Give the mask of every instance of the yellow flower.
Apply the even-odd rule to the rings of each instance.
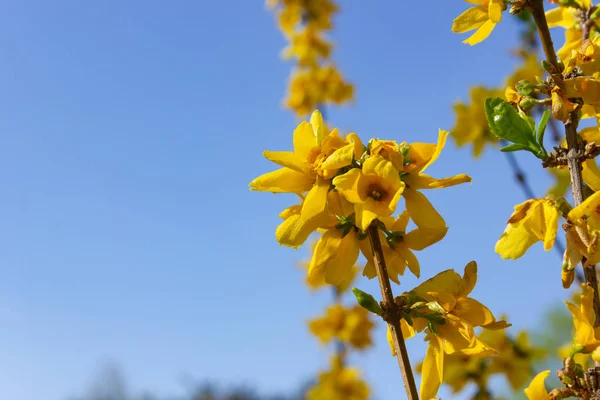
[[[283,56],[286,58],[296,58],[300,66],[305,67],[316,67],[321,59],[327,59],[331,51],[331,45],[320,36],[318,30],[307,28],[299,32],[293,32],[290,37],[290,44],[283,52]]]
[[[406,185],[401,180],[398,172],[389,161],[380,156],[371,156],[364,162],[362,169],[354,168],[342,175],[333,178],[333,185],[347,200],[354,204],[355,210],[356,226],[365,232],[374,219],[391,215],[396,209],[396,205]]]
[[[502,12],[507,8],[505,0],[465,0],[468,2],[477,5],[468,9],[456,18],[453,23],[452,31],[458,33],[468,32],[476,29],[476,32],[462,43],[473,45],[481,42],[489,36],[497,23],[501,22],[502,16]]]
[[[502,258],[516,259],[522,256],[532,245],[538,241],[544,241],[544,250],[549,251],[554,245],[558,227],[558,219],[560,214],[553,200],[547,199],[532,199],[515,206],[515,211],[508,220],[508,224],[503,234],[496,244],[495,251],[502,256]]]
[[[304,121],[295,129],[293,139],[294,151],[265,151],[264,156],[271,161],[283,167],[258,177],[249,184],[251,190],[266,191],[277,193],[295,193],[302,196],[306,193],[300,209],[293,207],[283,212],[282,216],[286,221],[278,229],[277,238],[280,243],[287,246],[298,247],[305,241],[309,234],[317,228],[326,226],[329,220],[329,216],[327,212],[327,196],[331,185],[330,178],[337,173],[338,169],[351,164],[354,157],[360,157],[364,148],[358,137],[354,134],[349,134],[347,140],[340,138],[336,129],[327,134],[320,112],[314,111],[309,122]]]
[[[533,372],[533,362],[538,359],[542,358],[545,353],[541,350],[533,347],[529,342],[527,333],[523,331],[518,334],[516,338],[512,338],[507,335],[505,330],[486,330],[481,333],[481,338],[498,352],[494,357],[490,357],[486,370],[490,374],[501,374],[505,375],[513,390],[517,390],[525,384]]]
[[[337,339],[358,349],[364,349],[372,344],[370,336],[370,332],[374,325],[369,316],[369,312],[365,309],[359,306],[347,309],[339,303],[328,308],[324,316],[310,321],[309,326],[310,330],[324,344],[334,339]]]
[[[340,72],[332,65],[328,65],[305,69],[301,69],[294,72],[291,77],[288,96],[284,101],[286,107],[290,108],[300,116],[304,116],[319,105],[325,105],[334,104],[339,105],[352,100],[354,93],[354,89],[353,85],[344,80]]]
[[[444,358],[444,354],[488,355],[496,353],[494,349],[490,347],[475,336],[474,327],[480,326],[487,329],[502,329],[511,326],[504,321],[497,321],[489,309],[475,299],[468,297],[477,282],[477,266],[475,262],[470,262],[465,268],[464,276],[462,277],[452,270],[447,270],[424,282],[412,291],[408,295],[426,301],[427,305],[419,309],[419,315],[412,317],[412,327],[403,327],[406,337],[411,337],[414,331],[420,332],[428,328],[425,340],[429,342],[422,368],[422,379],[420,393],[420,397],[424,399],[431,399],[435,396],[442,382]],[[437,315],[436,319],[430,319],[433,314]],[[402,323],[407,324],[403,318]]]
[[[529,400],[551,400],[551,398],[545,387],[544,381],[550,374],[551,370],[546,370],[536,375],[528,387],[524,391],[524,392]]]
[[[470,89],[470,104],[458,102],[454,105],[454,109],[456,116],[456,122],[454,127],[450,132],[456,143],[460,147],[470,144],[473,146],[473,156],[479,158],[486,144],[495,144],[499,141],[491,132],[486,118],[484,105],[487,98],[494,97],[502,97],[502,92],[497,89],[489,89],[481,86],[477,86]]]
[[[595,315],[593,305],[594,290],[588,283],[582,284],[583,292],[580,296],[580,308],[568,301],[564,302],[571,313],[575,330],[575,337],[573,343],[575,347],[583,346],[582,352],[587,353],[593,352],[592,357],[595,361],[600,361],[600,354],[596,351],[600,346],[600,327],[594,329]]]
[[[308,275],[309,279],[317,279],[314,277],[324,276],[326,282],[335,285],[339,285],[348,280],[349,275],[352,273],[352,268],[356,262],[360,250],[358,237],[356,232],[351,232],[345,235],[343,230],[339,229],[329,229],[321,237],[317,243],[308,269]]]
[[[332,17],[337,11],[337,7],[332,0],[307,1],[305,0],[266,0],[267,7],[272,9],[277,8],[277,12],[280,28],[285,32],[289,34],[293,33],[295,26],[302,22],[307,26],[313,29],[324,30],[329,30],[332,26]]]
[[[466,355],[459,353],[449,355],[444,355],[443,368],[443,383],[450,386],[454,394],[460,392],[470,381],[474,381],[479,387],[486,387],[489,374],[485,366],[486,357]]]
[[[310,259],[307,261],[303,261],[299,263],[299,266],[305,270],[306,270],[307,274],[305,281],[311,290],[316,290],[324,287],[328,287],[331,285],[326,282],[324,273],[314,273],[311,275],[308,274],[310,263]],[[361,268],[355,264],[346,275],[345,273],[345,279],[338,284],[334,286],[337,294],[341,294],[346,292],[351,286],[358,272]],[[312,246],[312,250],[311,255],[313,254],[317,241],[315,241]]]
[[[358,370],[344,366],[342,360],[338,357],[333,357],[331,370],[320,374],[316,384],[309,389],[306,395],[306,400],[367,400],[369,397],[369,389],[365,382],[360,378],[360,374]]]
[[[445,229],[446,225],[443,219],[424,195],[419,192],[420,189],[431,189],[448,187],[467,182],[471,182],[471,178],[464,174],[459,174],[451,177],[439,179],[434,178],[424,173],[426,169],[436,161],[445,145],[448,134],[447,131],[439,130],[438,140],[437,144],[417,143],[412,143],[408,145],[408,149],[404,161],[405,164],[402,179],[406,184],[406,188],[402,194],[405,200],[407,209],[411,218],[419,228],[438,229]]]

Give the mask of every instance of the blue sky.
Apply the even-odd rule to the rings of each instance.
[[[328,363],[326,351],[309,335],[304,321],[319,314],[330,299],[327,293],[311,295],[302,284],[303,273],[293,265],[308,254],[306,249],[295,251],[279,246],[273,238],[279,211],[294,201],[293,197],[248,192],[248,181],[274,167],[261,157],[263,149],[289,150],[297,119],[281,106],[290,66],[278,57],[285,43],[262,1],[151,1],[24,1],[4,3],[0,17],[0,183],[0,272],[0,398],[15,400],[61,400],[84,389],[97,366],[113,360],[122,366],[134,391],[145,389],[161,394],[182,393],[181,377],[209,378],[221,383],[246,383],[268,393],[295,389]],[[353,105],[327,111],[333,125],[367,138],[435,142],[438,128],[453,128],[452,102],[467,96],[470,84],[499,84],[516,62],[507,54],[516,37],[515,24],[503,21],[485,43],[472,48],[461,43],[463,37],[450,33],[451,20],[469,5],[457,0],[436,3],[432,11],[407,9],[398,1],[369,2],[346,0],[334,24],[335,60],[358,89]],[[424,279],[450,267],[460,271],[469,260],[478,260],[480,282],[473,294],[498,314],[506,313],[514,324],[512,331],[539,326],[539,315],[567,296],[560,285],[560,263],[555,253],[545,253],[538,244],[519,261],[504,261],[492,251],[515,204],[524,200],[501,153],[489,149],[480,161],[450,144],[430,171],[435,177],[467,172],[474,183],[427,194],[451,227],[446,240],[419,254]],[[375,333],[376,347],[352,360],[362,368],[378,399],[398,398],[402,385],[381,324]],[[532,157],[518,154],[537,193],[543,193],[550,181]],[[414,360],[425,351],[420,337],[408,342]],[[377,294],[376,282],[362,279],[355,285]],[[412,288],[418,281],[407,275],[396,293]]]

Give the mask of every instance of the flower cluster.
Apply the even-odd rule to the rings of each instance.
[[[276,238],[281,244],[296,248],[302,245],[313,231],[321,235],[314,248],[312,258],[308,266],[308,282],[314,285],[326,283],[347,289],[356,271],[355,265],[361,251],[367,260],[362,274],[371,279],[378,274],[373,258],[373,238],[379,238],[390,279],[397,283],[407,268],[416,276],[420,276],[421,266],[413,251],[419,251],[441,240],[448,231],[445,221],[421,191],[470,182],[470,178],[463,174],[441,179],[432,178],[425,171],[439,158],[449,133],[440,130],[437,144],[396,142],[391,140],[370,139],[366,144],[353,132],[341,138],[337,129],[326,130],[320,112],[314,111],[309,122],[301,122],[293,134],[294,151],[282,152],[265,151],[264,156],[282,167],[250,182],[250,189],[278,193],[293,193],[299,196],[300,204],[289,207],[279,215],[284,220],[276,230]],[[444,271],[397,299],[402,305],[401,325],[407,338],[424,331],[430,344],[423,368],[422,398],[433,398],[441,384],[444,354],[482,355],[496,352],[476,336],[473,328],[503,329],[509,326],[505,321],[497,321],[489,309],[469,296],[477,281],[477,265],[472,261],[465,269],[464,278],[451,270]],[[371,325],[360,308],[347,309],[339,304],[328,309],[326,315],[310,322],[311,331],[324,342],[334,339],[357,348],[370,344],[368,333]],[[379,315],[380,306],[366,307],[360,304]],[[402,198],[406,207],[401,211],[397,208]],[[409,228],[411,220],[415,227]]]
[[[330,104],[342,104],[353,99],[354,91],[354,86],[346,81],[331,59],[333,44],[325,38],[325,33],[332,28],[332,17],[338,10],[338,6],[331,0],[268,0],[266,5],[276,12],[280,28],[290,43],[283,51],[284,58],[293,60],[297,63],[297,67],[292,73],[289,85],[289,92],[284,105],[300,116],[305,116],[318,106]]]
[[[496,354],[496,350],[475,335],[474,327],[481,327],[487,330],[503,330],[511,325],[502,320],[497,320],[486,306],[469,296],[477,283],[477,264],[471,261],[466,267],[462,277],[453,270],[447,270],[424,282],[416,288],[401,297],[403,319],[401,325],[404,337],[409,338],[414,336],[416,332],[424,332],[429,345],[422,366],[422,376],[420,397],[424,399],[434,398],[443,380],[445,360],[445,355],[464,357],[465,356],[477,356],[481,357]],[[388,339],[394,355],[390,332],[388,330]]]
[[[469,177],[463,174],[441,179],[432,178],[424,172],[439,156],[446,142],[447,132],[440,131],[437,144],[415,143],[409,144],[386,140],[372,139],[365,146],[356,133],[349,133],[345,138],[340,136],[337,129],[327,132],[320,113],[315,110],[309,122],[303,121],[293,133],[294,150],[290,152],[263,152],[266,158],[280,165],[279,169],[256,178],[250,184],[250,189],[278,193],[294,193],[300,197],[300,204],[289,207],[280,214],[284,220],[276,230],[276,237],[280,244],[296,248],[303,244],[310,234],[318,230],[322,235],[315,246],[308,272],[309,278],[336,285],[346,281],[361,251],[369,260],[362,273],[372,279],[376,274],[371,258],[372,250],[369,241],[365,239],[370,225],[376,226],[386,245],[384,249],[391,279],[397,282],[407,266],[416,276],[420,276],[420,265],[413,251],[419,251],[441,240],[447,232],[445,221],[421,192],[422,190],[446,187],[470,181]],[[406,210],[394,217],[400,198],[404,199]],[[407,227],[411,219],[417,227],[409,231]]]
[[[329,370],[320,374],[315,385],[310,388],[306,395],[306,400],[321,400],[325,399],[332,400],[366,400],[369,396],[369,389],[365,382],[361,379],[359,371],[355,369],[346,367],[341,358],[336,356],[331,359],[331,366]]]
[[[364,350],[372,345],[371,332],[374,324],[368,311],[358,306],[349,307],[342,304],[343,296],[348,290],[358,271],[358,267],[354,267],[348,276],[346,281],[334,286],[334,304],[327,308],[324,315],[309,321],[308,326],[311,333],[324,345],[334,344],[334,352],[331,365],[328,371],[320,373],[316,383],[308,390],[307,399],[320,399],[325,398],[340,399],[368,400],[369,390],[366,382],[360,378],[358,370],[347,365],[347,360],[351,350]],[[307,279],[307,283],[311,289],[324,288],[328,286],[323,279],[315,280]]]

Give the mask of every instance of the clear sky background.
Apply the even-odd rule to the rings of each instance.
[[[304,273],[293,265],[308,254],[279,246],[273,238],[279,211],[296,200],[291,196],[248,192],[247,183],[256,176],[274,168],[261,154],[263,149],[290,150],[296,118],[281,106],[291,66],[279,58],[285,42],[262,1],[24,1],[2,2],[0,17],[0,225],[0,398],[12,400],[61,400],[84,389],[97,367],[113,360],[123,367],[133,391],[149,390],[159,394],[183,393],[181,377],[207,378],[223,383],[245,383],[267,394],[294,390],[328,364],[327,352],[307,333],[306,320],[320,313],[330,300],[328,292],[312,295],[302,283]],[[359,134],[365,141],[372,137],[409,141],[436,142],[438,128],[453,128],[452,102],[467,96],[472,84],[498,85],[517,63],[508,53],[516,39],[516,27],[508,14],[486,42],[471,49],[450,31],[452,19],[469,6],[458,0],[407,6],[404,2],[344,0],[332,34],[337,64],[357,88],[355,104],[327,111],[333,125]],[[479,161],[450,142],[430,174],[440,177],[466,172],[474,183],[427,193],[451,228],[445,240],[419,254],[424,279],[450,267],[461,272],[467,261],[478,260],[480,281],[473,294],[498,314],[506,313],[516,330],[539,327],[542,313],[566,297],[560,282],[560,261],[555,253],[544,253],[539,243],[519,261],[503,261],[493,250],[514,205],[525,200],[501,153],[489,149]],[[351,360],[363,370],[378,399],[395,399],[403,391],[395,360],[390,356],[382,325],[374,332],[375,348]],[[537,193],[543,194],[549,178],[532,156],[518,154]],[[408,342],[414,360],[425,354],[421,337]],[[361,278],[357,286],[377,294],[376,282]],[[418,281],[406,275],[396,293],[412,288]]]

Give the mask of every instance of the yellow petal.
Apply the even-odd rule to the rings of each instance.
[[[402,319],[401,322],[401,328],[402,334],[404,339],[407,340],[415,336],[415,329],[406,322],[406,320]]]
[[[322,163],[321,167],[324,169],[337,169],[342,168],[351,164],[354,156],[354,144],[348,144],[338,149],[332,154]]]
[[[588,322],[593,326],[595,321],[595,314],[593,308],[593,303],[594,291],[589,284],[582,284],[583,293],[580,296],[580,310]]]
[[[307,172],[308,170],[306,161],[301,157],[295,153],[291,152],[282,152],[264,151],[263,153],[264,157],[273,162],[281,166],[289,168],[302,173]]]
[[[277,227],[275,235],[278,242],[283,245],[295,248],[297,248],[303,244],[311,233],[315,231],[319,227],[317,218],[311,221],[307,221],[301,218],[300,211],[300,207],[294,206],[298,209],[290,215],[286,217],[284,222],[283,222]]]
[[[579,134],[582,138],[583,139],[589,142],[593,142],[597,144],[598,145],[600,145],[600,127],[596,126],[592,126],[594,127],[588,127],[581,130],[580,130]]]
[[[573,9],[566,7],[560,7],[553,9],[546,12],[546,17],[548,24],[549,28],[558,27],[562,27],[566,29],[573,27],[577,23],[576,20]]]
[[[489,18],[492,22],[497,23],[501,22],[502,17],[502,13],[504,4],[504,0],[490,0],[489,4],[488,5],[488,10]]]
[[[449,132],[446,131],[439,128],[438,133],[438,140],[433,153],[430,158],[426,163],[420,170],[421,174],[423,172],[431,165],[435,162],[441,153],[441,152],[445,146],[446,142]]]
[[[504,259],[517,259],[523,255],[532,245],[538,241],[538,238],[522,224],[519,225],[515,224],[509,224],[495,246],[495,251]]]
[[[424,195],[417,191],[412,189],[406,189],[403,193],[405,200],[407,209],[412,219],[419,228],[435,229],[440,230],[446,229],[446,224],[444,220]]]
[[[557,234],[558,225],[559,213],[553,202],[548,200],[543,202],[543,216],[545,224],[545,233],[543,239],[544,245],[544,249],[547,251],[551,250],[554,246],[555,239]]]
[[[340,284],[346,280],[358,258],[359,248],[358,240],[355,233],[351,232],[342,238],[343,231],[336,229],[332,229],[325,232],[316,244],[311,261],[309,265],[309,277],[313,275],[323,275],[327,283],[336,285]]]
[[[293,136],[294,153],[303,159],[308,160],[310,154],[313,148],[317,147],[317,139],[315,135],[314,131],[310,123],[303,121],[298,126],[295,130]]]
[[[393,339],[389,325],[388,324],[386,335],[388,343],[389,346],[393,357],[397,355],[395,348]]]
[[[582,175],[585,182],[592,190],[596,192],[600,191],[600,170],[595,160],[593,159],[588,159],[582,164],[583,168]]]
[[[485,7],[482,6],[478,7],[472,7],[468,9],[454,19],[452,27],[452,31],[456,33],[462,33],[476,29],[480,27],[484,23],[488,20],[488,13]]]
[[[464,320],[473,326],[480,326],[492,323],[496,320],[489,309],[475,299],[462,297],[457,300],[452,313]]]
[[[322,114],[316,109],[312,114],[310,120],[310,124],[312,127],[314,134],[316,138],[317,144],[319,147],[321,145],[326,136],[324,124]]]
[[[405,265],[408,266],[409,270],[418,278],[420,277],[420,265],[418,260],[414,254],[404,245],[397,245],[396,252],[400,257]]]
[[[446,353],[450,354],[469,348],[475,339],[475,334],[472,326],[471,325],[452,314],[447,314],[445,317],[445,323],[437,327],[438,333],[439,336],[444,339],[443,347]]]
[[[288,168],[282,168],[260,176],[254,179],[249,185],[251,190],[271,192],[274,193],[296,193],[301,194],[311,189],[314,181],[313,179],[305,174],[299,172]]]
[[[589,216],[596,212],[597,207],[600,206],[600,192],[596,192],[585,200],[585,201],[578,206],[574,208],[569,212],[568,216],[569,220],[575,222],[579,221],[585,217]]]
[[[465,297],[469,295],[472,291],[476,284],[477,280],[477,263],[474,261],[470,261],[465,267],[463,277],[461,281],[460,289],[457,294],[460,297]]]
[[[440,338],[432,334],[429,334],[426,339],[429,343],[423,363],[422,370],[422,379],[420,387],[420,399],[434,399],[442,382],[443,370],[444,352],[443,352]]]
[[[501,321],[496,321],[486,325],[482,326],[484,328],[490,330],[498,330],[505,329],[513,325],[511,324],[510,324],[503,320],[499,320]]]
[[[523,391],[529,400],[550,400],[550,397],[545,387],[544,381],[550,374],[551,370],[547,370],[537,374],[528,387]]]
[[[308,193],[304,201],[301,213],[302,218],[308,220],[315,218],[322,218],[327,215],[327,197],[330,186],[330,181],[321,178],[320,177]]]
[[[472,178],[465,174],[459,174],[451,177],[445,178],[437,179],[425,174],[420,174],[418,175],[410,175],[406,178],[406,182],[414,189],[430,189],[443,188],[453,186],[464,183],[472,182]]]
[[[575,97],[581,97],[586,105],[600,106],[600,81],[594,79],[589,77],[577,77],[575,78],[565,79],[564,83],[566,96],[570,98]]]
[[[490,35],[494,28],[496,24],[490,20],[488,20],[472,35],[462,43],[468,44],[472,46],[479,43],[484,40]]]
[[[416,250],[421,250],[434,244],[438,242],[445,237],[448,230],[446,226],[445,228],[441,229],[418,228],[412,231],[407,233],[403,238],[404,243],[411,249]]]
[[[399,172],[394,168],[392,163],[381,156],[375,155],[370,157],[365,161],[363,165],[362,170],[364,174],[373,174],[383,178],[384,181],[389,183],[389,185],[395,188],[401,185],[400,177],[399,176]]]
[[[354,159],[357,159],[356,160],[360,159],[365,149],[365,147],[360,138],[357,134],[353,133],[347,134],[346,141],[349,143],[353,144],[354,148]]]
[[[407,226],[410,219],[410,217],[409,213],[405,210],[397,218],[389,229],[390,229],[395,232],[399,231],[404,232],[406,231]]]
[[[373,220],[374,220],[378,217],[378,213],[374,212],[369,208],[365,207],[365,203],[359,203],[355,205],[355,222],[357,227],[362,230],[366,232]],[[373,199],[367,199],[368,201]]]
[[[458,293],[460,288],[462,279],[454,270],[448,269],[425,281],[415,288],[414,291],[418,296],[425,297],[429,292],[448,293]]]
[[[359,195],[360,191],[362,174],[361,170],[357,168],[353,168],[345,174],[338,176],[333,179],[333,184],[338,191],[350,202],[353,203],[358,204],[363,202],[363,198]]]
[[[585,346],[592,345],[596,342],[595,335],[593,327],[587,319],[580,309],[573,304],[567,301],[565,301],[567,308],[571,312],[574,326],[576,331],[575,334],[574,345],[581,345]]]

